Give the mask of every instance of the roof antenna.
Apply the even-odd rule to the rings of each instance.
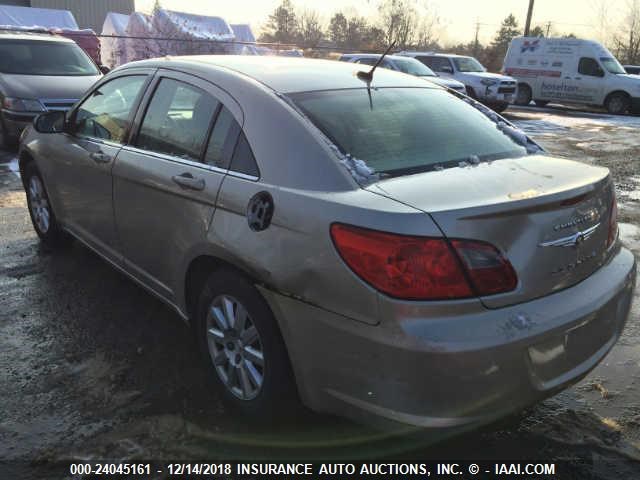
[[[394,40],[389,46],[374,65],[371,70],[367,72],[363,71],[358,71],[357,76],[358,78],[369,83],[372,81],[374,72],[383,60],[386,55],[391,51],[394,47],[396,43]]]

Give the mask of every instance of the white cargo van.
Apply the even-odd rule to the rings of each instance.
[[[640,112],[640,77],[627,74],[611,52],[597,42],[587,40],[563,38],[559,39],[552,38],[517,37],[512,40],[504,60],[503,73],[518,79],[518,91],[515,103],[519,105],[527,105],[533,99],[537,105],[545,105],[549,102],[570,103],[603,106],[612,114],[621,114],[629,111]]]

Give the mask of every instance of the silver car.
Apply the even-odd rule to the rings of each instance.
[[[466,88],[464,84],[454,79],[445,78],[439,76],[428,67],[421,62],[413,58],[393,55],[386,55],[380,63],[380,67],[385,68],[420,77],[441,86],[453,89],[462,93],[466,93]],[[381,54],[361,53],[342,54],[339,60],[347,62],[363,64],[372,66],[376,64],[382,55]]]
[[[0,30],[0,148],[16,144],[22,130],[39,114],[48,111],[68,111],[103,74],[82,49],[71,40],[56,35],[8,32]]]
[[[73,236],[172,307],[193,328],[212,377],[231,404],[251,415],[285,414],[299,400],[312,409],[373,422],[430,427],[461,427],[484,423],[549,396],[579,380],[600,362],[617,340],[628,316],[635,277],[635,259],[618,241],[614,187],[608,170],[546,155],[535,143],[487,108],[470,99],[408,75],[380,68],[368,79],[368,67],[348,63],[297,58],[204,56],[142,61],[126,65],[106,76],[69,114],[42,114],[24,137],[19,152],[20,169],[35,230],[46,245],[61,245]]]

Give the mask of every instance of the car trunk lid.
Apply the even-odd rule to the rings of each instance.
[[[469,239],[489,242],[499,249],[511,263],[518,276],[518,285],[514,291],[480,298],[487,307],[496,308],[522,302],[549,294],[575,284],[587,277],[606,261],[610,212],[614,193],[608,170],[571,161],[538,155],[512,159],[508,159],[384,180],[371,185],[366,189],[396,200],[428,213],[448,239]]]

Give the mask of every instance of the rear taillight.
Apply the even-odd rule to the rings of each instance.
[[[452,245],[463,263],[475,291],[479,295],[490,295],[510,291],[517,287],[517,277],[511,264],[493,245],[484,242],[465,240],[451,240]]]
[[[466,240],[452,241],[453,249],[444,238],[419,237],[393,234],[340,224],[332,224],[331,235],[338,251],[345,262],[358,276],[378,290],[396,298],[422,300],[466,298],[475,295],[487,295],[512,290],[517,285],[517,278],[509,262],[492,246],[486,243]]]
[[[617,235],[618,231],[617,220],[617,202],[615,192],[613,192],[613,196],[610,211],[609,223],[608,227],[607,248],[608,248],[615,242]]]

